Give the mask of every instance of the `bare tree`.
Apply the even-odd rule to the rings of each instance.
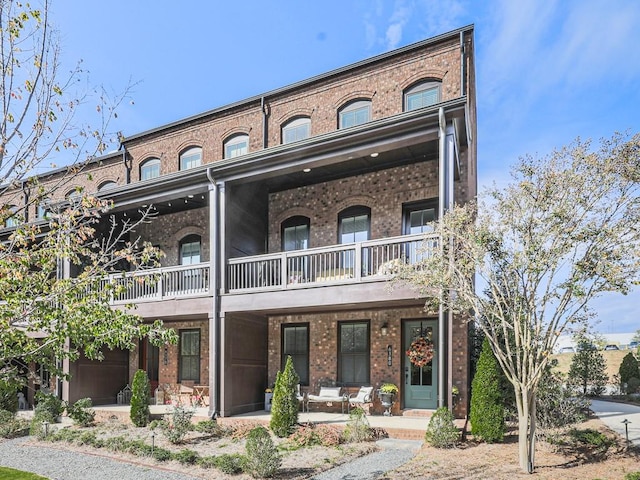
[[[74,360],[82,353],[89,358],[101,359],[103,348],[132,348],[139,337],[147,335],[157,344],[175,340],[175,333],[162,328],[161,323],[145,324],[140,317],[124,309],[113,309],[110,302],[129,287],[131,280],[125,278],[116,282],[106,276],[125,264],[132,270],[155,266],[160,252],[133,235],[138,224],[149,220],[149,210],[140,212],[137,220],[118,223],[108,215],[111,203],[82,194],[72,200],[51,205],[48,221],[27,224],[22,222],[28,209],[80,175],[84,166],[107,148],[109,123],[115,115],[115,108],[127,93],[110,101],[100,89],[86,90],[76,84],[85,78],[79,66],[66,75],[61,75],[59,39],[49,20],[50,1],[43,0],[39,9],[13,0],[0,0],[0,59],[2,70],[0,81],[0,100],[2,111],[0,122],[0,227],[7,226],[0,234],[0,388],[15,388],[25,381],[18,373],[18,363],[28,366],[39,364],[60,375],[59,361],[66,358]],[[74,124],[77,108],[89,104],[96,110],[98,127]],[[67,171],[61,171],[41,183],[37,175],[43,169],[51,168],[55,157],[69,165]],[[20,196],[26,185],[32,193],[28,198]],[[22,200],[10,205],[6,200],[12,198]],[[63,274],[62,264],[67,265],[67,273]],[[74,275],[67,274],[71,267],[76,271]]]
[[[534,468],[536,417],[535,412],[536,390],[560,334],[590,321],[589,306],[595,298],[607,292],[628,293],[640,276],[640,135],[628,136],[617,134],[594,150],[590,142],[578,141],[543,158],[525,157],[512,169],[512,182],[502,190],[494,186],[486,191],[480,203],[456,207],[439,220],[437,227],[442,243],[442,251],[424,257],[420,265],[406,266],[398,277],[415,285],[428,300],[428,306],[434,309],[441,301],[446,308],[458,312],[474,312],[478,325],[486,335],[497,358],[508,379],[514,385],[519,421],[520,465],[524,471],[532,472]]]

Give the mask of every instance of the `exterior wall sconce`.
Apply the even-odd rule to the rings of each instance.
[[[380,332],[382,336],[387,336],[388,334],[388,324],[385,322],[381,327]]]

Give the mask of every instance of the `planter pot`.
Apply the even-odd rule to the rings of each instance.
[[[378,391],[378,394],[382,405],[385,409],[384,416],[391,416],[391,409],[394,403],[395,399],[395,393],[390,393]]]

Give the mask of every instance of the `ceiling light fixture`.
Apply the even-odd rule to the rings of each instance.
[[[306,168],[304,169],[303,170],[304,173],[308,173],[312,170],[310,168]]]
[[[376,152],[372,153],[369,155],[373,158],[375,158],[380,154]]]

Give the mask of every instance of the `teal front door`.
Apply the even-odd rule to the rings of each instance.
[[[403,342],[404,360],[404,390],[403,394],[404,402],[404,408],[427,409],[437,409],[437,377],[438,373],[437,362],[437,355],[435,351],[433,358],[425,366],[419,366],[412,363],[407,353],[414,341],[422,338],[436,346],[437,342],[437,320],[406,320],[404,324]]]

